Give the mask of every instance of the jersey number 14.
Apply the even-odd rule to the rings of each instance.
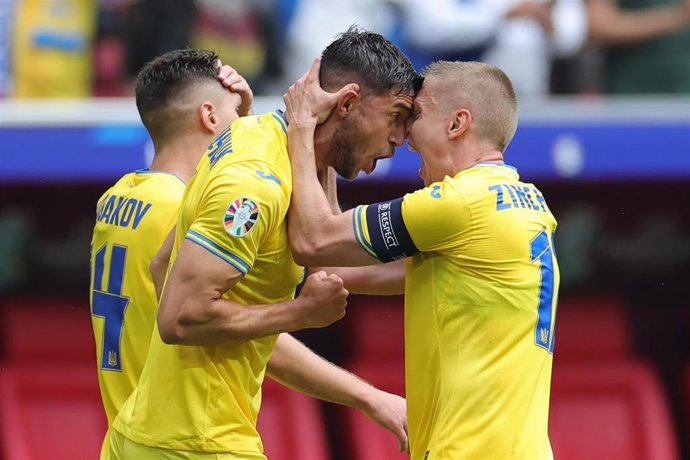
[[[93,275],[93,286],[92,315],[104,319],[104,323],[102,343],[102,354],[100,360],[100,369],[122,371],[120,353],[122,332],[124,323],[124,313],[129,302],[129,297],[122,296],[122,288],[127,251],[127,246],[113,245],[110,256],[107,285],[104,290],[103,274],[106,263],[106,253],[107,245],[103,245],[97,252],[94,258]]]

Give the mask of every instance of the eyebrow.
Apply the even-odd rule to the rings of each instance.
[[[407,110],[412,111],[414,107],[414,103],[404,100],[396,100],[395,104],[394,102],[394,107],[397,108],[402,108]]]

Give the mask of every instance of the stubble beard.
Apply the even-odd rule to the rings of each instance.
[[[341,126],[333,136],[331,144],[331,151],[332,165],[338,174],[345,179],[351,180],[355,178],[357,173],[353,150],[350,140],[353,136],[352,131],[345,126]]]

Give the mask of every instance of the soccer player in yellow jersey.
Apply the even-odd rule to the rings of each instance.
[[[228,65],[216,70],[217,55],[199,50],[180,50],[168,53],[150,62],[139,74],[136,89],[138,108],[155,144],[155,157],[149,169],[127,174],[105,193],[99,201],[93,238],[92,277],[92,317],[97,346],[99,381],[109,426],[137,383],[146,358],[158,304],[149,265],[155,263],[154,255],[175,223],[185,186],[205,149],[217,134],[241,114],[246,115],[251,111],[252,93],[245,80]],[[381,409],[370,413],[378,420],[387,420],[389,427],[395,419],[399,424],[404,416],[404,400],[369,388]],[[308,353],[307,349],[288,336],[280,342]],[[289,370],[295,364],[284,359],[288,364],[275,363],[272,367],[276,372]],[[110,437],[106,434],[102,458],[108,458]],[[298,390],[306,390],[288,377],[282,380]]]
[[[124,175],[99,198],[92,242],[91,273],[91,298],[92,320],[97,348],[99,382],[109,428],[127,398],[135,388],[145,362],[158,304],[149,269],[151,261],[175,223],[186,184],[209,141],[240,114],[247,115],[251,111],[252,93],[245,80],[230,67],[217,68],[217,54],[198,50],[181,50],[168,53],[149,63],[140,73],[136,85],[136,100],[142,119],[154,142],[155,156],[149,168]],[[107,458],[110,437],[106,434],[101,458]],[[156,117],[161,117],[164,123],[152,121]],[[219,70],[224,81],[222,85],[219,79]],[[223,84],[231,87],[232,91],[225,89]]]
[[[287,151],[286,120],[280,111],[258,116],[239,119],[221,133],[203,156],[185,192],[176,229],[169,273],[163,291],[147,359],[138,385],[117,416],[111,437],[111,456],[121,458],[265,458],[256,422],[261,400],[260,387],[266,372],[281,383],[324,399],[361,408],[378,423],[397,434],[404,448],[407,442],[404,399],[377,390],[348,373],[317,357],[285,332],[305,328],[326,326],[344,315],[346,292],[339,277],[318,272],[308,277],[297,299],[292,299],[303,270],[294,263],[287,239],[286,214],[293,185]],[[329,157],[322,167],[332,165],[352,178],[361,169],[371,170],[377,158],[389,156],[404,140],[405,116],[411,112],[411,100],[422,81],[406,57],[381,35],[351,29],[327,48],[324,69],[334,89],[350,78],[371,82],[369,94],[345,90],[341,116],[327,125]],[[352,137],[354,127],[366,128],[358,137]]]
[[[319,121],[336,115],[342,93],[328,94],[319,87],[319,60],[308,73],[291,87],[286,96],[289,144],[293,175],[293,197],[288,222],[295,259],[301,263],[323,266],[371,266],[363,269],[334,269],[354,293],[405,293],[405,353],[410,447],[412,460],[509,459],[549,459],[553,457],[548,436],[548,414],[559,274],[553,246],[556,222],[541,192],[532,184],[520,181],[517,171],[504,163],[504,152],[517,128],[517,103],[511,82],[501,70],[486,64],[470,62],[436,62],[426,69],[424,84],[416,98],[407,131],[409,146],[420,153],[422,164],[420,174],[426,187],[404,197],[376,204],[360,206],[341,214],[333,214],[315,175],[321,152],[311,139]]]
[[[226,65],[225,73],[234,75],[227,85],[235,84],[235,93],[224,89],[218,80],[217,57],[214,53],[192,50],[170,52],[150,63],[140,74],[136,87],[137,102],[143,121],[151,131],[156,153],[150,168],[126,174],[104,193],[98,203],[96,221],[92,242],[92,276],[91,289],[92,317],[97,347],[99,381],[109,426],[136,385],[145,361],[157,307],[157,299],[149,271],[149,264],[175,223],[185,186],[209,139],[238,116],[240,109],[247,113],[251,104],[251,91],[242,77]],[[155,116],[165,117],[167,125],[166,132],[153,130],[149,119]],[[187,88],[193,83],[203,86],[203,90],[195,94]],[[183,128],[189,130],[180,136],[175,131]],[[152,91],[153,84],[162,86]],[[108,435],[103,443],[108,446]]]

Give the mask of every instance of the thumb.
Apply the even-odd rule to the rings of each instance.
[[[342,284],[343,282],[342,277],[341,279],[338,275],[331,273],[332,274],[328,274],[327,277],[334,282]]]

